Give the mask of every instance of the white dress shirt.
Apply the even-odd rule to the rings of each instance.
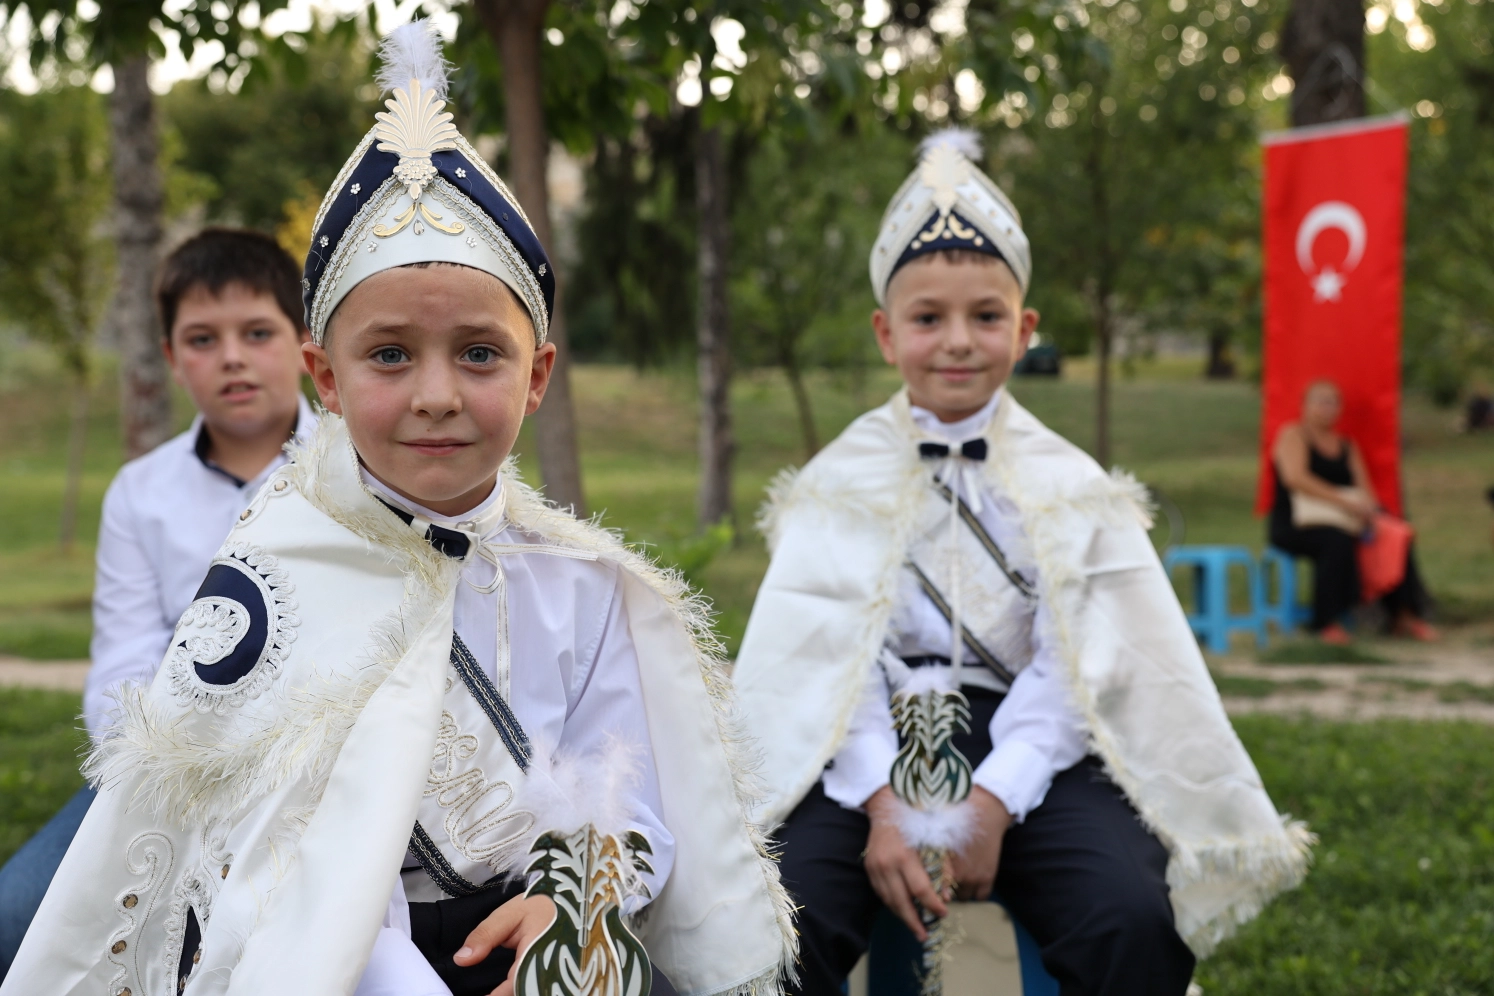
[[[497,672],[498,593],[480,591],[494,580],[495,567],[474,555],[464,568],[454,607],[454,629],[490,680],[501,690],[506,683],[508,703],[523,730],[538,750],[560,750],[574,757],[601,754],[616,741],[636,748],[642,775],[631,800],[632,828],[645,834],[650,844],[652,873],[643,877],[651,895],[658,895],[673,865],[674,840],[659,816],[662,804],[646,720],[636,652],[624,613],[617,568],[610,564],[538,554],[501,556],[506,579],[510,667],[506,681]],[[397,884],[375,951],[354,996],[418,996],[445,991],[431,988],[433,973],[409,937],[409,914],[404,884]],[[477,507],[456,517],[444,516],[398,495],[363,469],[363,482],[387,502],[446,528],[469,528],[491,511],[501,498],[498,489]],[[500,518],[482,539],[503,545],[535,542]],[[419,882],[425,875],[412,855],[407,855],[404,873]],[[632,896],[623,909],[631,913],[644,904]]]
[[[997,797],[1019,823],[1042,802],[1054,776],[1081,760],[1087,754],[1084,727],[1069,698],[1051,635],[1051,614],[1039,599],[1030,616],[1032,659],[1016,676],[990,723],[992,751],[974,770],[973,782]],[[889,681],[883,667],[873,667],[843,743],[821,780],[827,796],[848,808],[858,808],[887,782],[899,746],[891,717]],[[898,657],[950,655],[951,625],[930,599],[914,588],[905,587],[893,614],[891,652]],[[986,484],[975,514],[985,529],[1004,551],[1026,549],[1025,533],[1017,507],[1005,496]],[[959,422],[943,423],[932,413],[913,405],[912,418],[923,432],[955,445],[982,435],[1004,393],[999,390],[981,411]],[[1036,589],[1040,578],[1029,564],[1022,571]],[[963,659],[968,666],[977,660],[967,647]],[[951,482],[963,497],[965,480]]]
[[[208,437],[200,414],[187,431],[121,467],[105,494],[97,545],[90,669],[85,682],[82,713],[90,734],[97,739],[108,724],[113,702],[108,693],[123,681],[150,682],[162,661],[179,618],[193,600],[215,554],[266,478],[287,461],[280,453],[251,481],[243,481],[207,460]],[[305,438],[317,421],[305,398],[300,399],[295,436]]]

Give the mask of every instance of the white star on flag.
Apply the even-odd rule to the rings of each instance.
[[[1314,299],[1319,302],[1332,301],[1337,301],[1341,299],[1341,292],[1347,281],[1345,276],[1339,274],[1330,267],[1326,267],[1311,281],[1314,291]]]

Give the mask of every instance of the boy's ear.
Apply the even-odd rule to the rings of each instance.
[[[890,319],[885,310],[878,308],[872,313],[871,320],[878,348],[887,364],[895,366],[897,362],[897,358]]]
[[[546,393],[556,358],[557,348],[553,343],[547,342],[535,349],[531,369],[529,386],[526,400],[525,415],[532,415],[538,410]]]
[[[167,334],[161,338],[162,352],[171,371],[174,382],[183,387],[187,386],[178,371],[176,353],[173,345],[171,335]]]
[[[1021,315],[1021,321],[1018,340],[1018,348],[1015,358],[1019,360],[1028,350],[1032,337],[1037,330],[1040,320],[1040,313],[1034,308],[1023,308]]]
[[[304,341],[301,346],[303,361],[324,407],[333,414],[342,415],[342,411],[335,376],[328,356],[324,347],[310,341]]]

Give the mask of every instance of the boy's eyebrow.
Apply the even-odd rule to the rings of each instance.
[[[920,295],[914,297],[909,303],[914,306],[923,305],[934,305],[947,307],[951,304],[944,298],[932,295]],[[994,293],[977,299],[971,303],[976,306],[982,306],[995,303],[1006,304],[1005,298],[1000,293]]]
[[[490,323],[464,323],[452,327],[452,333],[458,337],[481,336],[499,336],[512,341],[517,341],[521,338],[505,324],[500,322]],[[417,335],[421,332],[413,323],[383,322],[370,325],[357,330],[350,334],[360,337],[373,337],[391,335]]]

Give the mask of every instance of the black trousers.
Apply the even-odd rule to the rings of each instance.
[[[1012,916],[1026,927],[1042,948],[1044,966],[1059,982],[1064,996],[1184,996],[1192,975],[1195,958],[1175,930],[1165,875],[1168,857],[1165,848],[1144,828],[1121,792],[1105,777],[1097,759],[1088,758],[1057,776],[1043,803],[1005,835],[995,891]],[[839,807],[816,785],[779,830],[782,877],[797,905],[801,947],[800,983],[796,991],[807,996],[838,996],[849,972],[866,948],[882,907],[861,862],[870,829],[866,815]],[[1002,697],[983,690],[966,688],[972,704],[972,733],[957,738],[956,744],[975,765],[990,751],[989,721]]]
[[[1313,562],[1313,598],[1311,628],[1316,632],[1337,621],[1361,602],[1361,587],[1358,563],[1358,538],[1333,527],[1287,528],[1277,526],[1271,529],[1269,537],[1271,544],[1294,556],[1308,558]],[[1408,550],[1404,577],[1400,585],[1382,598],[1381,604],[1392,619],[1404,612],[1423,619],[1428,612],[1430,600],[1419,576],[1413,545]]]
[[[453,961],[454,954],[462,947],[471,931],[506,901],[524,892],[522,883],[502,883],[469,896],[432,902],[411,902],[410,907],[412,940],[455,996],[486,996],[504,982],[515,959],[515,952],[507,948],[495,948],[483,962],[463,968]]]
[[[505,902],[523,893],[525,887],[520,883],[504,882],[470,896],[431,902],[410,902],[412,940],[455,996],[486,996],[504,982],[516,958],[516,952],[507,948],[495,948],[484,961],[469,967],[459,967],[452,959],[473,929]],[[667,978],[654,968],[651,996],[675,996],[675,991]]]

